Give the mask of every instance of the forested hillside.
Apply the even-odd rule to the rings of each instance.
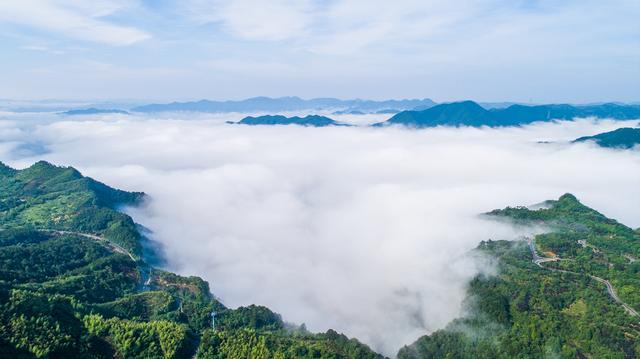
[[[520,225],[546,225],[550,231],[525,241],[485,241],[480,244],[478,251],[497,259],[499,273],[495,276],[478,276],[469,285],[465,315],[449,324],[447,328],[421,338],[416,342],[400,351],[398,358],[636,358],[640,357],[640,317],[636,311],[640,305],[640,233],[629,228],[581,204],[574,196],[568,194],[555,201],[547,201],[544,208],[536,210],[520,207],[491,211],[488,216]]]
[[[45,162],[39,162],[26,169],[19,171],[0,164],[0,357],[17,358],[192,358],[377,358],[381,357],[361,343],[331,330],[320,334],[309,333],[304,327],[285,323],[281,317],[267,308],[255,305],[233,309],[226,308],[210,291],[208,283],[197,277],[184,277],[154,268],[145,263],[141,242],[145,240],[132,219],[118,210],[122,206],[139,204],[145,194],[120,191],[85,177],[72,168],[57,167]],[[568,194],[555,201],[548,201],[538,210],[519,207],[496,210],[486,214],[489,218],[522,226],[534,225],[546,227],[548,231],[527,240],[482,242],[476,250],[496,260],[498,274],[491,276],[479,275],[469,283],[464,316],[455,320],[444,329],[431,334],[400,350],[398,358],[544,358],[640,358],[640,277],[640,233],[581,204],[574,196]]]
[[[230,310],[211,294],[208,283],[197,277],[183,277],[153,268],[145,263],[141,242],[143,238],[131,218],[117,210],[120,206],[137,204],[145,194],[120,191],[83,176],[73,168],[57,167],[45,162],[39,162],[24,170],[15,170],[0,163],[0,358],[190,358],[195,355],[199,358],[374,358],[381,357],[359,342],[332,331],[322,334],[311,334],[301,327],[285,324],[280,316],[264,307],[252,306]]]
[[[579,142],[592,141],[602,147],[613,148],[629,149],[640,144],[640,128],[620,128],[613,131],[602,133],[592,136],[580,137],[572,142]]]

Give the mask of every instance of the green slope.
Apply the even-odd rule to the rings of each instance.
[[[549,226],[549,233],[537,235],[532,243],[536,254],[547,258],[557,256],[560,260],[534,264],[532,251],[525,241],[488,241],[480,244],[477,251],[497,259],[498,275],[489,277],[480,275],[469,284],[465,315],[449,324],[447,328],[423,337],[400,351],[398,357],[402,359],[413,358],[640,358],[640,318],[628,312],[607,290],[605,284],[593,277],[609,280],[621,301],[633,308],[640,308],[640,263],[633,259],[640,257],[640,235],[631,229],[581,204],[574,196],[568,194],[555,201],[546,202],[547,208],[536,210],[520,207],[491,211],[488,216],[520,225],[534,224]]]
[[[130,252],[135,256],[141,256],[140,236],[131,218],[117,211],[117,207],[123,205],[134,205],[143,198],[143,194],[120,191],[83,176],[74,168],[57,167],[42,161],[20,171],[16,171],[2,164],[0,171],[0,228],[31,228],[45,230],[70,230],[105,236]]]
[[[587,136],[576,139],[572,142],[578,142],[593,141],[602,147],[630,149],[640,144],[640,128],[620,128],[613,131],[602,133],[592,136]]]
[[[117,190],[83,176],[73,168],[57,167],[45,162],[39,162],[24,170],[15,170],[0,163],[0,358],[191,358],[197,353],[198,358],[373,358],[380,357],[364,345],[332,331],[322,334],[312,334],[301,328],[289,328],[278,315],[264,307],[254,306],[235,309],[228,309],[210,293],[208,283],[197,277],[183,277],[151,267],[142,260],[141,236],[131,218],[117,210],[120,206],[137,204],[145,195]]]

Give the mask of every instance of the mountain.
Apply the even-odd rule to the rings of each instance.
[[[402,110],[412,109],[418,106],[432,106],[436,103],[429,99],[414,99],[378,101],[357,99],[351,100],[343,100],[332,98],[326,98],[302,99],[298,97],[282,97],[278,98],[260,97],[256,97],[237,101],[218,101],[202,100],[194,102],[174,102],[166,104],[151,104],[135,107],[131,110],[137,112],[272,112],[296,111],[309,110],[340,110],[348,112],[357,111],[368,113],[373,113],[377,111],[392,108]]]
[[[64,231],[80,228],[84,231],[101,235],[112,236],[114,243],[124,248],[137,258],[142,255],[142,248],[139,242],[139,236],[133,223],[129,217],[115,210],[118,207],[125,205],[134,205],[140,202],[145,194],[133,193],[117,190],[82,175],[73,168],[57,167],[41,160],[28,168],[18,171],[0,164],[0,202],[0,225],[11,227],[29,227],[46,228]]]
[[[0,99],[0,110],[18,113],[30,113],[61,112],[78,109],[127,109],[141,104],[132,100],[95,101],[77,100],[14,100]]]
[[[377,114],[395,114],[402,111],[395,109],[383,109],[375,112]]]
[[[437,105],[422,111],[404,111],[397,114],[386,121],[374,126],[383,126],[397,124],[413,127],[458,126],[515,126],[527,124],[539,121],[562,120],[568,120],[578,117],[592,117],[622,119],[622,120],[640,118],[640,106],[632,105],[607,104],[583,106],[559,105],[539,105],[535,106],[513,105],[506,108],[493,108],[488,110],[473,101],[457,102]]]
[[[455,103],[438,105],[422,111],[404,111],[395,115],[385,122],[375,125],[403,124],[408,126],[423,127],[442,125],[455,126],[463,125],[480,126],[491,121],[489,112],[473,101],[465,101]]]
[[[250,117],[252,116],[246,117],[236,124],[251,125],[297,125],[317,127],[332,126],[349,126],[349,125],[337,122],[327,117],[315,115],[310,115],[303,117],[287,117],[279,115],[264,115],[266,116]]]
[[[332,330],[317,335],[284,322],[281,316],[265,307],[253,305],[232,309],[226,307],[210,291],[208,283],[197,277],[184,277],[153,267],[146,262],[142,243],[147,240],[130,217],[118,211],[123,205],[138,205],[145,197],[144,193],[118,190],[84,176],[71,167],[58,167],[42,161],[22,170],[17,170],[0,163],[0,358],[202,358],[383,358],[364,345]]]
[[[367,114],[364,112],[359,110],[347,109],[349,110],[344,110],[336,111],[331,114],[335,115],[362,115]],[[377,111],[376,112],[377,114]]]
[[[62,115],[66,115],[70,116],[77,115],[83,115],[106,114],[129,114],[129,112],[123,110],[115,109],[106,109],[90,108],[85,109],[77,109],[65,111],[60,113]]]
[[[477,248],[478,255],[495,262],[495,275],[480,274],[469,282],[462,316],[444,328],[422,338],[400,350],[397,359],[432,358],[635,358],[640,357],[640,278],[638,274],[640,270],[640,233],[582,204],[572,194],[565,194],[557,200],[545,202],[542,208],[513,207],[489,212],[485,217],[517,226],[534,226],[548,228],[547,232],[526,240],[510,241],[484,241]]]
[[[613,131],[603,133],[592,136],[587,136],[576,139],[572,142],[579,142],[592,141],[603,147],[614,148],[622,148],[629,149],[640,144],[640,128],[620,128]]]

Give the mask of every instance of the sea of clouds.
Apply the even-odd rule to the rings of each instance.
[[[150,200],[142,207],[128,210],[135,220],[152,230],[151,239],[162,245],[169,270],[205,278],[216,296],[231,307],[255,303],[265,305],[282,314],[286,321],[306,324],[311,331],[322,331],[332,328],[357,338],[389,356],[424,334],[440,328],[460,314],[467,281],[479,273],[493,271],[489,260],[468,254],[482,239],[513,239],[523,234],[510,226],[481,219],[477,214],[511,205],[531,205],[570,192],[590,206],[632,227],[640,227],[640,156],[638,150],[609,150],[588,143],[570,144],[569,140],[626,126],[634,126],[638,123],[589,119],[536,124],[515,128],[442,128],[423,129],[352,127],[246,126],[224,124],[225,120],[239,120],[243,115],[170,114],[161,117],[126,115],[64,117],[54,114],[0,113],[0,161],[21,168],[41,159],[60,165],[74,166],[85,174],[118,188],[146,192]],[[345,115],[336,119],[357,124],[374,123],[387,117]]]

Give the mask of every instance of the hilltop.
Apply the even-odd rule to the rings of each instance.
[[[640,144],[640,128],[620,128],[613,131],[603,133],[592,136],[581,137],[573,141],[574,143],[579,142],[592,141],[602,147],[615,148],[620,148],[629,149]]]
[[[399,351],[398,359],[429,358],[507,358],[522,357],[597,358],[636,358],[640,356],[640,280],[637,274],[640,270],[640,233],[582,204],[572,194],[565,194],[557,200],[543,202],[545,208],[534,210],[524,207],[510,207],[489,212],[487,218],[522,226],[534,225],[548,227],[549,231],[524,240],[512,241],[483,241],[477,248],[477,254],[495,260],[497,264],[496,276],[479,275],[469,283],[463,316],[453,321],[445,328],[423,337]]]
[[[295,117],[289,117],[278,115],[264,115],[266,116],[250,117],[252,116],[246,117],[236,124],[251,125],[297,125],[317,127],[332,126],[348,126],[350,125],[339,123],[325,116],[311,115],[303,117],[293,116]]]
[[[534,106],[514,105],[504,108],[496,108],[486,109],[472,101],[459,102],[437,105],[421,111],[404,111],[397,114],[386,121],[374,126],[384,126],[398,124],[417,128],[441,126],[472,126],[476,127],[487,126],[491,127],[500,126],[514,126],[523,125],[539,121],[562,120],[568,120],[579,117],[591,117],[621,119],[622,120],[640,118],[640,106],[634,105],[607,104],[586,106],[558,105],[540,105]]]

